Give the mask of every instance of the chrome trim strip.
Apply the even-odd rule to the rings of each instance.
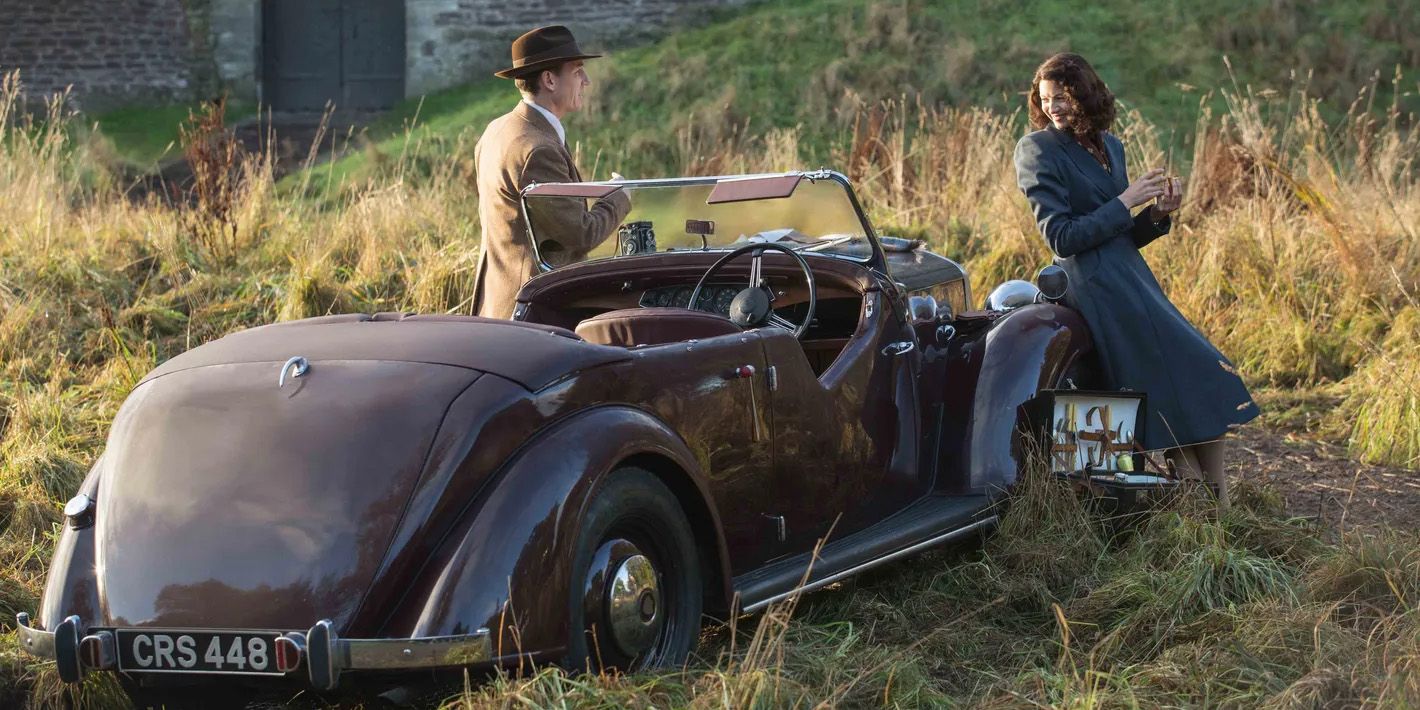
[[[877,558],[868,561],[821,579],[812,581],[805,585],[799,586],[742,608],[741,613],[753,613],[773,603],[795,595],[816,590],[840,580],[905,556],[910,555],[926,548],[945,543],[986,526],[994,526],[998,521],[998,517],[994,515],[965,526]]]
[[[23,649],[32,655],[42,658],[51,659],[55,658],[55,633],[45,631],[36,624],[32,624],[28,613],[21,612],[16,615],[17,625],[17,635]]]
[[[481,628],[471,634],[415,638],[363,639],[339,639],[331,620],[320,620],[307,633],[306,658],[311,684],[318,689],[331,690],[337,687],[341,674],[346,671],[373,670],[406,670],[471,665],[492,660],[491,636],[487,628]]]
[[[489,661],[493,657],[490,633],[485,627],[471,634],[407,639],[342,639],[339,644],[343,666],[347,670],[407,669],[469,665]]]

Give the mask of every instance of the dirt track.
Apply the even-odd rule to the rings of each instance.
[[[1288,513],[1315,519],[1327,527],[1343,529],[1386,526],[1408,531],[1420,517],[1420,471],[1364,464],[1347,458],[1343,447],[1317,441],[1283,429],[1254,424],[1242,428],[1229,442],[1227,467],[1231,476],[1270,483],[1285,496]]]

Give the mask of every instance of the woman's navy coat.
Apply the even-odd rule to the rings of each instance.
[[[1146,392],[1149,415],[1142,444],[1153,450],[1217,439],[1233,425],[1251,421],[1260,412],[1229,361],[1169,302],[1138,250],[1169,231],[1170,220],[1154,224],[1145,211],[1135,218],[1118,198],[1128,185],[1123,146],[1112,134],[1102,133],[1112,170],[1105,170],[1075,138],[1051,127],[1028,134],[1016,145],[1015,162],[1019,185],[1031,205],[1040,230],[1071,280],[1065,302],[1081,312],[1089,326],[1109,386]]]

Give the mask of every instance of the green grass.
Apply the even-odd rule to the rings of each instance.
[[[511,82],[490,79],[401,102],[368,127],[364,135],[367,141],[365,150],[353,152],[346,157],[318,165],[304,172],[288,176],[283,183],[288,190],[297,185],[340,185],[371,178],[380,173],[381,166],[400,162],[399,157],[413,153],[417,156],[450,156],[461,150],[471,165],[473,142],[488,122],[511,109],[519,98],[515,91],[510,93]],[[469,129],[478,126],[477,132]]]
[[[617,50],[590,64],[594,83],[588,107],[568,120],[570,141],[580,145],[583,165],[603,177],[613,168],[628,176],[654,176],[667,170],[704,168],[704,156],[743,138],[796,127],[802,164],[814,166],[827,161],[849,131],[858,109],[885,99],[919,99],[927,105],[975,106],[1006,113],[1021,110],[1033,69],[1050,53],[1069,49],[1089,58],[1124,104],[1158,127],[1165,145],[1186,161],[1200,104],[1223,110],[1218,90],[1249,86],[1284,97],[1299,86],[1325,101],[1323,110],[1333,119],[1379,74],[1377,107],[1398,101],[1402,112],[1420,109],[1415,89],[1387,85],[1395,69],[1420,67],[1420,8],[1400,0],[1330,3],[1210,0],[1145,8],[1120,0],[1082,4],[1057,0],[978,0],[967,2],[808,0],[799,2],[764,2],[641,47]],[[372,147],[325,169],[335,178],[366,179],[379,170],[380,158],[410,151],[468,152],[484,125],[518,100],[510,82],[491,79],[426,97],[419,113],[422,129],[409,138],[403,130],[421,100],[407,101],[371,130]],[[596,157],[609,153],[624,154],[614,167]],[[1277,109],[1295,110],[1283,99]]]
[[[85,121],[90,126],[96,126],[98,131],[108,139],[118,157],[128,164],[140,169],[147,170],[154,168],[158,163],[181,157],[181,148],[178,143],[179,127],[188,120],[190,112],[199,108],[196,104],[168,104],[155,106],[137,106],[122,108],[96,115]],[[227,124],[256,115],[256,103],[247,101],[229,101],[225,114]]]

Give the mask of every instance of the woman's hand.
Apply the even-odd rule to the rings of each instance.
[[[1165,178],[1164,191],[1150,208],[1150,219],[1156,223],[1162,220],[1181,206],[1183,198],[1183,186],[1180,178]]]
[[[1164,194],[1166,181],[1163,168],[1155,168],[1133,181],[1118,198],[1127,208],[1132,209]]]

